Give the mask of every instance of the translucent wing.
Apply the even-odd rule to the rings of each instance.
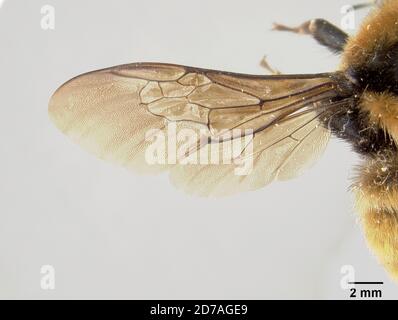
[[[260,188],[274,180],[281,180],[294,177],[315,161],[326,147],[330,132],[322,123],[333,108],[337,108],[342,104],[335,73],[303,76],[252,76],[180,66],[154,63],[137,63],[92,72],[76,77],[59,88],[50,100],[49,115],[58,128],[86,149],[104,159],[146,172],[170,171],[172,181],[178,186],[192,193],[203,195],[221,195]]]

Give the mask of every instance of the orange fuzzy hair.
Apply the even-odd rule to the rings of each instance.
[[[398,281],[398,219],[396,213],[398,206],[398,160],[395,153],[386,153],[383,158],[376,158],[368,160],[359,170],[353,190],[356,197],[356,208],[360,215],[360,220],[369,246],[393,278]]]
[[[342,68],[345,69],[349,66],[356,66],[365,64],[378,47],[390,47],[398,42],[398,0],[385,0],[381,7],[373,10],[363,22],[358,33],[349,39],[344,49]]]
[[[370,63],[375,56],[375,52],[392,47],[398,43],[398,0],[385,0],[382,5],[371,12],[363,22],[357,35],[350,37],[345,47],[342,59],[341,69],[344,71],[351,67],[360,67],[365,66]],[[388,134],[389,134],[398,146],[398,96],[387,92],[378,93],[367,91],[362,96],[360,102],[361,109],[369,115],[370,125],[379,126]]]
[[[389,135],[395,142],[398,146],[398,98],[397,96],[387,92],[381,93],[369,92],[365,92],[361,98],[360,104],[362,111],[367,113],[370,121],[371,125],[379,126],[383,129],[385,133]]]

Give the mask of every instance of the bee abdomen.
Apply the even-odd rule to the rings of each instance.
[[[360,168],[358,177],[353,189],[356,196],[356,207],[360,215],[360,219],[369,247],[375,254],[379,260],[394,279],[398,280],[398,169],[398,156],[395,152],[385,155],[376,157],[370,160]]]
[[[392,278],[398,281],[398,222],[397,215],[389,210],[385,209],[376,210],[371,208],[368,212],[362,212],[361,220],[364,233],[369,247],[375,254],[380,262],[388,272]]]

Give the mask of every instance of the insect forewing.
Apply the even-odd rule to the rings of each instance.
[[[202,195],[223,195],[260,188],[274,180],[288,179],[300,173],[317,159],[326,146],[330,133],[324,122],[326,116],[339,100],[339,89],[333,74],[274,76],[253,76],[180,66],[155,63],[137,63],[110,68],[81,75],[71,80],[59,88],[52,97],[49,106],[50,117],[59,129],[83,147],[103,159],[146,172],[170,171],[172,181],[178,186],[190,192]]]

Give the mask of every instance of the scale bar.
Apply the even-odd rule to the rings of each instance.
[[[385,283],[383,282],[348,282],[348,284],[352,284],[367,285],[382,285]]]

